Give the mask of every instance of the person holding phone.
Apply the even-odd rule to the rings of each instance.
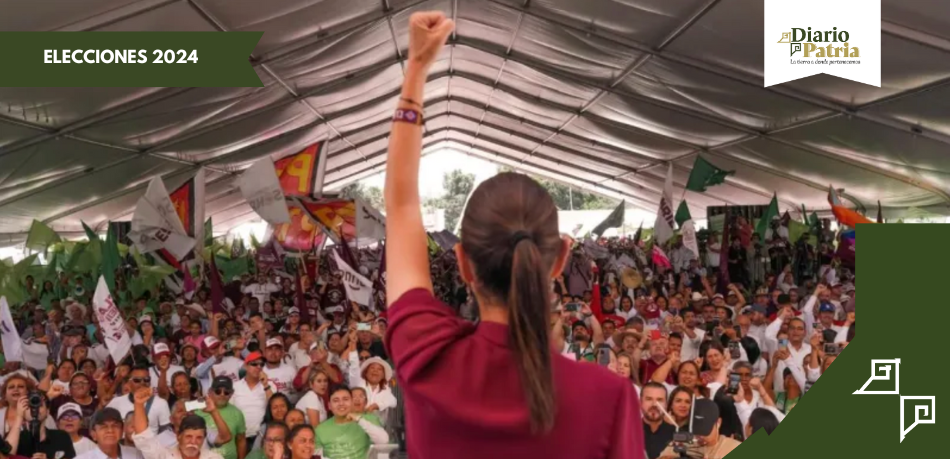
[[[153,398],[153,390],[148,387],[143,387],[136,390],[133,395],[134,399],[133,423],[134,433],[132,438],[136,447],[145,459],[223,459],[220,453],[203,447],[205,443],[208,433],[205,419],[197,415],[191,414],[185,416],[181,423],[177,437],[178,445],[174,448],[167,448],[160,443],[156,435],[150,429],[145,405]],[[211,411],[215,411],[212,406]]]
[[[246,434],[247,430],[244,413],[229,402],[234,390],[232,379],[226,376],[218,376],[213,380],[210,393],[206,398],[205,408],[195,414],[204,419],[205,423],[214,423],[218,438],[215,443],[215,450],[225,459],[242,459],[246,457],[249,446],[253,443],[253,439],[248,444]],[[228,431],[223,433],[217,426],[216,417],[223,419]]]
[[[543,187],[523,174],[503,173],[481,183],[471,195],[461,222],[461,243],[455,246],[461,278],[477,297],[480,321],[477,325],[458,317],[453,310],[434,297],[418,185],[421,150],[424,91],[428,71],[455,25],[440,12],[413,13],[409,21],[409,51],[402,94],[394,117],[386,173],[387,289],[389,329],[385,341],[395,364],[405,402],[409,456],[466,458],[507,457],[526,451],[545,458],[578,457],[643,458],[643,446],[639,404],[631,385],[600,367],[573,362],[558,355],[550,340],[552,280],[563,272],[570,253],[569,242],[560,237],[555,203]],[[581,427],[592,435],[573,435]],[[495,441],[483,441],[487,434]]]

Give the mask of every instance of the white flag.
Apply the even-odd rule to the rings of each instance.
[[[93,307],[98,318],[106,346],[117,365],[129,352],[131,348],[131,340],[124,321],[109,292],[104,277],[100,276],[93,300]]]
[[[697,238],[693,220],[687,220],[680,229],[683,245],[694,254],[694,257],[698,259],[699,255],[699,251]]]
[[[23,362],[23,354],[21,346],[21,341],[19,333],[12,318],[6,297],[0,297],[0,337],[2,337],[2,343],[6,362]]]
[[[291,219],[285,200],[284,194],[277,176],[273,162],[269,157],[265,157],[255,163],[243,173],[239,179],[239,187],[245,199],[256,213],[269,223],[275,225],[286,223],[290,223]]]
[[[674,215],[672,203],[673,185],[673,167],[671,161],[669,168],[654,227],[654,237],[659,244],[664,244],[673,236],[674,230]]]
[[[357,211],[356,230],[357,228],[357,239],[360,244],[368,244],[385,239],[386,232],[385,225],[385,217],[368,203],[360,199],[356,199],[355,204]]]
[[[146,192],[137,202],[132,222],[132,229],[129,236],[138,250],[142,253],[153,252],[164,248],[179,260],[185,257],[195,245],[195,240],[187,235],[180,219],[172,203],[161,179],[156,177],[152,179]]]
[[[333,251],[338,268],[343,272],[343,281],[349,300],[354,301],[359,304],[369,307],[371,303],[372,295],[372,282],[343,261],[338,252]]]

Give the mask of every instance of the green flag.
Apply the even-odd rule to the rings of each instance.
[[[607,218],[595,227],[591,232],[599,237],[608,229],[619,227],[623,224],[625,212],[625,199],[609,214]]]
[[[777,195],[773,194],[773,197],[765,213],[759,221],[755,231],[760,237],[764,241],[767,232],[773,219],[779,215],[779,210],[777,198]]]
[[[676,212],[675,216],[675,220],[680,229],[684,223],[692,219],[687,203],[684,199],[680,204]]]
[[[98,279],[102,262],[102,241],[94,231],[83,222],[81,223],[89,240],[76,266],[76,270],[80,272],[92,274],[91,278]]]
[[[120,257],[116,234],[110,224],[105,244],[102,248],[102,270],[108,287],[111,293],[115,294],[115,273],[120,265]]]
[[[735,174],[735,171],[727,171],[717,167],[700,156],[697,156],[691,171],[687,184],[686,189],[698,192],[705,192],[708,187],[724,183],[727,176]]]
[[[62,241],[58,234],[45,224],[39,221],[34,219],[31,226],[26,242],[25,247],[32,250],[39,251],[46,251],[49,246],[53,244]]]

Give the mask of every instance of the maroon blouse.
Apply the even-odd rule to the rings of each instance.
[[[638,399],[630,382],[599,366],[572,361],[555,353],[553,361],[557,407],[555,426],[550,433],[538,437],[530,433],[529,414],[516,362],[508,345],[508,326],[487,321],[475,325],[458,317],[452,309],[440,302],[424,289],[415,289],[404,294],[389,309],[390,324],[386,338],[387,350],[395,363],[397,380],[403,392],[409,457],[414,459],[559,458],[624,458],[643,459],[644,453],[643,432]]]

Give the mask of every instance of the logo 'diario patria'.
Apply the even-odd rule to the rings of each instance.
[[[858,47],[849,45],[850,33],[846,31],[839,31],[836,26],[830,31],[812,31],[811,26],[806,29],[792,28],[792,32],[782,32],[782,38],[778,43],[790,44],[791,51],[790,55],[794,56],[796,52],[803,52],[804,58],[821,58],[825,57],[842,58],[860,58],[860,52]]]

